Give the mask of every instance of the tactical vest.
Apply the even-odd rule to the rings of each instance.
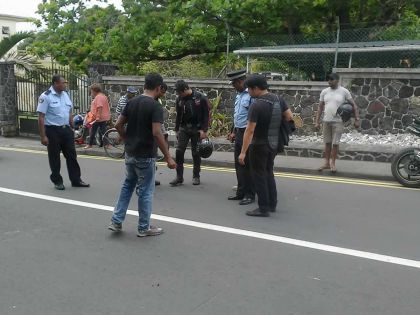
[[[277,98],[276,102],[268,101],[270,103],[271,107],[271,118],[268,131],[268,141],[270,148],[276,152],[278,151],[279,136],[281,124],[282,122],[282,111],[280,103],[280,100]]]
[[[271,149],[277,153],[284,152],[284,146],[287,146],[289,141],[289,134],[291,134],[291,130],[289,130],[287,124],[283,124],[283,114],[279,98],[277,96],[277,100],[273,102],[273,101],[262,98],[258,99],[266,102],[270,104],[271,116],[268,132],[268,143]]]

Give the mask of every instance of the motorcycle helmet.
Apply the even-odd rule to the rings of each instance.
[[[353,113],[353,107],[351,104],[347,103],[344,103],[340,105],[337,110],[337,115],[339,115],[342,119],[343,122],[345,122],[349,121]]]
[[[77,129],[78,128],[83,125],[83,123],[84,119],[82,115],[78,114],[73,117],[73,127]]]
[[[210,157],[213,151],[213,143],[207,138],[199,141],[197,149],[199,154],[201,158],[206,158]]]

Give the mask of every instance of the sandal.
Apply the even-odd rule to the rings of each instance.
[[[336,172],[337,174],[337,169],[334,165],[332,168],[331,166],[331,173],[335,174]]]
[[[320,167],[319,166],[318,171],[322,172],[321,171],[328,169],[330,169],[330,165],[324,165]]]

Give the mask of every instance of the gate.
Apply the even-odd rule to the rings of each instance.
[[[38,115],[36,111],[38,103],[39,96],[51,86],[51,79],[54,74],[60,74],[68,81],[67,89],[74,106],[74,113],[85,112],[89,109],[91,101],[89,83],[88,78],[74,73],[65,68],[60,68],[56,69],[44,69],[32,71],[27,71],[20,73],[16,73],[17,89],[18,120],[19,134],[38,134],[38,126],[37,119]]]

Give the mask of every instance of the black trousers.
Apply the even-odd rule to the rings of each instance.
[[[277,205],[277,193],[276,184],[274,176],[274,161],[276,154],[267,144],[258,145],[252,144],[249,149],[251,172],[251,174],[255,190],[258,197],[258,205],[261,211],[267,211],[274,210]]]
[[[95,138],[96,134],[98,131],[99,129],[99,135],[100,143],[97,145],[102,146],[103,146],[104,142],[103,144],[102,138],[106,131],[107,122],[105,121],[101,122],[97,122],[92,125],[89,141],[89,145],[93,145],[95,142]],[[105,143],[106,146],[109,143]]]
[[[251,175],[250,166],[249,154],[246,155],[245,161],[245,165],[241,165],[238,160],[238,158],[241,152],[243,143],[243,139],[245,128],[241,129],[237,128],[236,131],[235,144],[234,151],[235,167],[238,185],[236,195],[242,198],[246,197],[254,199],[255,197],[255,193],[254,189]]]
[[[63,127],[55,126],[46,126],[46,133],[49,143],[47,147],[49,163],[51,171],[50,179],[55,184],[63,183],[63,179],[60,173],[61,163],[60,156],[60,152],[62,152],[66,160],[67,168],[70,180],[73,183],[78,183],[81,179],[81,174],[80,167],[77,161],[77,157],[74,142],[74,131],[68,126]]]
[[[178,178],[183,178],[184,166],[184,155],[189,142],[191,139],[191,151],[193,159],[193,177],[200,177],[201,165],[201,158],[199,154],[197,149],[197,145],[199,141],[199,134],[198,129],[194,128],[187,128],[181,127],[178,134],[178,142],[176,150],[176,161],[177,167],[176,169]]]

